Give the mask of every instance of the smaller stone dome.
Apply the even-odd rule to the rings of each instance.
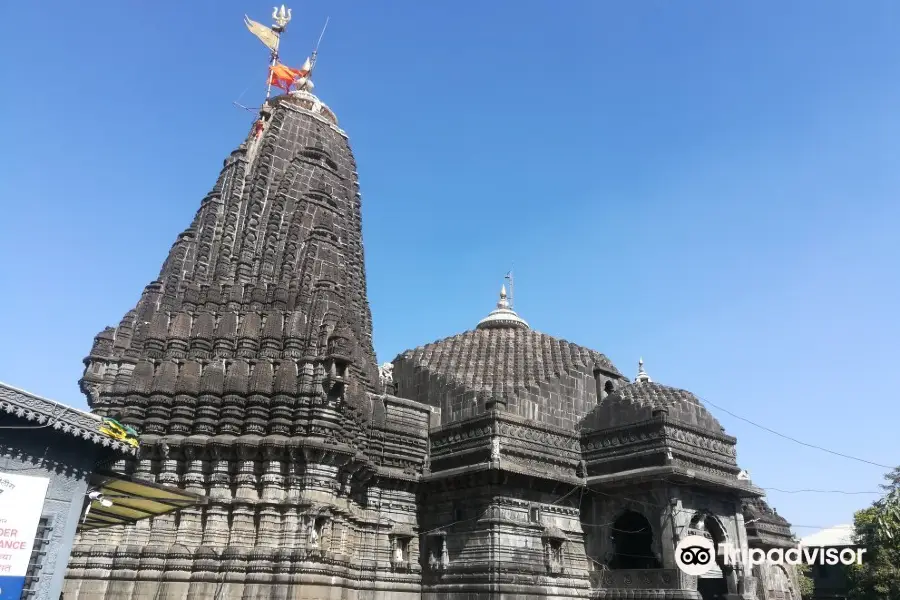
[[[639,363],[639,372],[634,382],[618,388],[600,403],[586,418],[584,426],[589,430],[603,429],[636,423],[648,420],[661,412],[667,413],[669,418],[693,425],[720,435],[725,431],[714,416],[704,407],[699,399],[689,391],[663,385],[652,381],[645,371],[642,359]]]
[[[500,293],[500,297],[496,308],[478,323],[476,329],[510,328],[529,329],[528,323],[524,320],[512,309],[508,300],[505,285],[502,285]]]

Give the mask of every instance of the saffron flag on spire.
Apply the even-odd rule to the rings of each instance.
[[[308,58],[301,69],[295,69],[287,66],[281,63],[277,63],[270,68],[270,84],[286,91],[290,91],[296,80],[305,79],[309,74],[311,66],[311,62]]]
[[[267,47],[273,52],[277,51],[279,43],[279,34],[272,30],[272,29],[252,20],[245,15],[245,24],[251,33],[255,36]]]

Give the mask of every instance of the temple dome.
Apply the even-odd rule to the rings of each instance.
[[[635,382],[617,388],[597,406],[586,420],[584,425],[588,429],[602,429],[628,425],[648,420],[661,412],[667,413],[668,417],[721,435],[725,431],[716,418],[705,408],[697,397],[689,391],[667,386],[651,381],[642,368]]]
[[[396,395],[441,408],[441,420],[445,423],[474,416],[492,408],[497,408],[550,425],[571,429],[596,405],[598,388],[611,379],[624,384],[625,379],[605,355],[534,330],[510,308],[503,289],[497,308],[473,329],[402,353],[393,362],[393,380]]]

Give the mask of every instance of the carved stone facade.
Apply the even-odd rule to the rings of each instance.
[[[142,432],[140,455],[127,466],[133,475],[208,496],[206,506],[81,537],[69,566],[66,599],[349,599],[700,598],[704,585],[675,568],[676,541],[710,522],[721,539],[747,547],[742,502],[762,494],[739,477],[734,442],[692,394],[640,379],[630,383],[603,354],[532,330],[512,309],[503,290],[498,306],[473,330],[401,354],[391,363],[376,367],[365,281],[359,193],[353,156],[333,113],[306,90],[277,97],[263,109],[263,122],[229,158],[190,227],[177,239],[158,277],[117,327],[101,331],[87,360],[82,386],[95,413],[119,418]],[[756,592],[751,573],[718,573],[731,598],[752,598]],[[644,543],[637,562],[621,548]],[[647,526],[632,532],[622,527],[639,521]]]

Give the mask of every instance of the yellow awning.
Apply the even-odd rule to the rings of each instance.
[[[101,492],[100,498],[90,501],[90,507],[79,526],[79,531],[132,523],[141,519],[153,517],[192,506],[206,504],[208,498],[172,487],[113,473],[96,473],[90,478],[91,489]]]

